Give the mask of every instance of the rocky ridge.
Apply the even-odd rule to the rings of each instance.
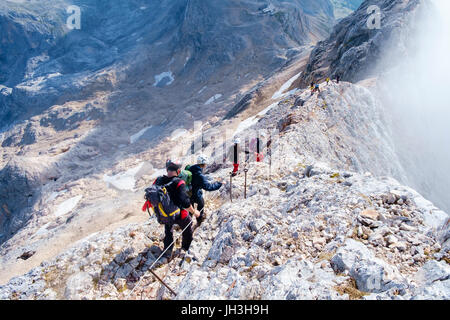
[[[265,128],[269,122],[276,126],[272,112],[299,120],[285,125],[275,151],[289,148],[291,156],[276,169],[269,170],[268,162],[251,164],[248,179],[247,199],[243,199],[243,172],[233,180],[234,202],[229,202],[229,184],[207,198],[207,221],[196,231],[192,248],[180,267],[180,258],[176,258],[168,264],[156,264],[155,270],[178,294],[178,299],[387,299],[448,299],[450,294],[449,239],[450,226],[447,214],[435,207],[412,189],[401,185],[394,179],[336,167],[337,160],[330,159],[331,166],[326,164],[307,148],[301,152],[291,147],[293,138],[299,136],[304,122],[310,127],[339,117],[340,110],[352,106],[348,99],[323,107],[322,98],[305,91],[291,94],[275,106],[244,132],[260,127]],[[96,233],[74,244],[72,248],[23,275],[12,279],[0,289],[0,298],[5,299],[170,299],[175,298],[146,271],[159,255],[163,230],[153,218],[146,222],[128,225],[113,231]],[[344,83],[331,86],[323,91],[323,97],[338,93],[341,85],[344,89],[343,97],[368,94],[364,88]],[[352,121],[336,123],[337,131],[353,128]],[[356,119],[364,114],[365,106],[360,109],[355,105],[352,114]],[[220,169],[212,173],[213,177],[226,177],[229,169]],[[352,141],[347,135],[342,135],[343,145]],[[376,129],[367,130],[368,137],[376,136]],[[291,109],[292,115],[286,114],[285,109]],[[305,100],[303,105],[298,104],[299,99]],[[318,144],[322,140],[316,132]],[[141,203],[135,203],[136,211]]]
[[[429,6],[429,2],[417,0],[402,1],[398,0],[391,1],[383,0],[365,0],[357,10],[342,20],[334,27],[333,31],[326,40],[319,42],[311,54],[305,71],[295,85],[302,87],[308,86],[311,81],[322,81],[329,76],[333,78],[338,74],[344,81],[357,82],[370,77],[378,76],[381,71],[385,71],[397,64],[403,55],[407,55],[409,51],[414,50],[411,46],[411,38],[417,25],[418,18],[423,10]],[[371,6],[377,6],[380,10],[380,28],[368,28],[368,22],[373,12],[369,14],[367,9]],[[389,54],[389,58],[385,58],[384,54]]]

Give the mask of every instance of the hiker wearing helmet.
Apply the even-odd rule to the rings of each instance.
[[[207,157],[203,155],[199,155],[197,159],[197,163],[185,169],[188,170],[192,173],[192,180],[191,184],[192,188],[191,204],[197,203],[197,209],[200,213],[200,215],[197,219],[197,226],[200,226],[204,219],[205,215],[204,209],[204,205],[203,190],[208,191],[213,191],[218,190],[222,186],[222,182],[216,182],[210,183],[207,178],[203,173],[203,171],[206,167],[209,161]]]
[[[151,207],[158,206],[154,211],[160,223],[164,224],[165,228],[164,250],[168,249],[163,256],[164,258],[169,259],[171,258],[173,249],[173,238],[172,227],[175,225],[179,225],[183,231],[182,236],[182,249],[187,251],[189,248],[193,238],[193,233],[191,219],[189,212],[198,218],[199,214],[192,206],[185,187],[185,182],[177,176],[180,174],[182,165],[177,161],[167,160],[166,165],[167,175],[160,176],[153,183],[154,186],[163,186],[164,194],[167,192],[170,197],[170,203],[176,210],[171,209],[166,212],[160,208],[161,203],[157,204],[158,200],[152,205],[148,197],[146,195],[147,201],[143,209],[144,210]],[[156,189],[151,187],[145,190],[153,190]],[[160,217],[162,211],[164,217]]]
[[[242,150],[240,144],[240,140],[239,138],[235,138],[233,141],[233,144],[229,150],[227,154],[227,159],[232,160],[233,162],[233,167],[232,176],[236,176],[239,168],[239,154],[240,154]]]

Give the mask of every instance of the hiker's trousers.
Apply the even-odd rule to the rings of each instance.
[[[204,200],[203,196],[194,196],[189,200],[191,200],[191,204],[197,203],[197,208],[196,208],[200,213],[200,217],[203,218],[204,216]]]
[[[174,224],[179,225],[183,231],[187,226],[187,228],[182,234],[182,248],[187,251],[188,250],[193,239],[193,233],[191,221],[191,217],[188,213],[184,219],[182,219],[180,214],[174,222],[175,223],[170,225],[166,224],[165,227],[164,250],[170,245],[170,249],[167,250],[167,252],[171,252],[173,249],[173,235],[172,228]]]

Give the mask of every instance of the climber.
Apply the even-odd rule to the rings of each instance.
[[[316,84],[315,85],[315,91],[319,93],[320,93],[320,88],[318,83]]]
[[[162,257],[170,260],[172,256],[173,246],[173,239],[172,228],[175,224],[180,226],[184,230],[182,234],[182,249],[187,252],[193,239],[192,222],[189,212],[193,214],[197,218],[201,215],[194,209],[187,194],[184,181],[178,177],[181,171],[182,164],[177,161],[167,160],[166,165],[167,175],[161,176],[154,181],[153,185],[161,186],[165,186],[170,198],[174,205],[180,209],[176,213],[171,222],[164,223],[165,227],[164,250],[167,250]],[[143,210],[152,207],[151,202],[147,200]]]
[[[312,97],[315,91],[315,87],[314,82],[311,82],[310,87],[311,93],[311,95]]]
[[[239,168],[239,153],[241,153],[240,140],[239,138],[235,138],[233,141],[233,144],[228,153],[227,156],[228,159],[233,159],[233,170],[231,174],[233,177],[236,176]]]
[[[197,159],[197,164],[192,166],[186,167],[186,170],[192,172],[192,195],[190,200],[192,205],[195,203],[197,204],[197,209],[201,215],[196,218],[197,222],[197,228],[203,222],[205,217],[204,206],[203,190],[208,191],[215,191],[219,189],[223,184],[219,181],[212,183],[209,182],[207,178],[203,173],[203,171],[206,167],[210,160],[204,155],[200,155]]]
[[[329,84],[330,78],[328,76],[326,79],[327,86]]]
[[[262,162],[264,157],[262,152],[264,147],[265,134],[262,132],[257,135],[259,136],[251,140],[249,149],[254,152],[255,158],[256,158],[256,162]]]
[[[340,75],[336,75],[336,80],[339,85],[340,78]]]

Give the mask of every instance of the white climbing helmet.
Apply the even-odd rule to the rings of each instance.
[[[236,138],[233,139],[233,143],[236,144],[240,144],[241,140],[240,142],[240,139],[236,137]]]
[[[207,156],[203,155],[199,155],[197,158],[197,164],[208,164],[209,162],[209,160]]]

